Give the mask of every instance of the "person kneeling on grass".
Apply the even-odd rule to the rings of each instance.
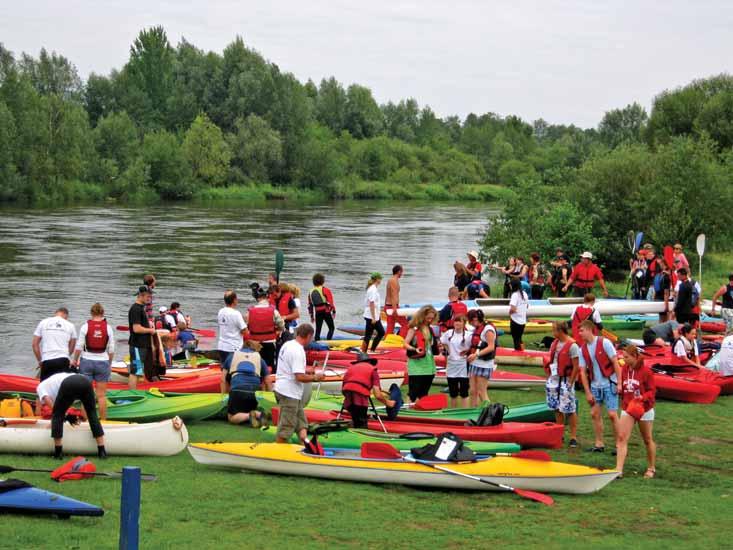
[[[570,337],[567,323],[563,321],[555,321],[553,325],[553,335],[555,339],[550,348],[550,362],[545,368],[548,375],[546,386],[546,400],[548,408],[555,411],[556,423],[565,425],[565,418],[569,418],[570,432],[569,447],[574,448],[578,446],[577,437],[577,399],[575,395],[575,383],[579,375],[579,360],[580,352],[577,343]]]
[[[252,427],[257,428],[261,425],[262,417],[262,412],[258,410],[258,402],[256,396],[256,391],[265,388],[265,381],[269,371],[266,363],[259,354],[260,344],[254,341],[247,340],[242,349],[233,353],[229,362],[228,369],[225,380],[229,388],[229,395],[227,413],[228,421],[233,424],[242,424],[248,421]]]
[[[580,375],[586,398],[591,408],[591,414],[595,438],[594,446],[587,451],[594,452],[605,452],[603,437],[603,423],[601,415],[601,406],[605,406],[615,434],[617,433],[618,388],[617,384],[621,374],[621,370],[617,358],[616,351],[611,341],[601,336],[594,336],[595,324],[590,320],[584,320],[580,326],[580,334],[582,341],[581,351],[579,359]]]
[[[51,431],[51,436],[54,440],[54,458],[61,458],[63,454],[63,424],[66,419],[72,425],[76,425],[79,421],[78,417],[71,415],[67,415],[67,410],[77,400],[81,401],[92,433],[96,440],[98,447],[98,457],[105,459],[107,455],[104,444],[104,431],[97,415],[95,395],[91,381],[83,375],[71,373],[58,373],[39,383],[36,390],[41,407],[52,410]]]
[[[285,343],[280,350],[277,361],[278,367],[276,381],[274,387],[275,396],[280,409],[276,438],[276,443],[288,443],[293,433],[297,432],[299,438],[306,444],[307,438],[307,423],[302,402],[305,383],[322,380],[322,373],[306,374],[306,356],[304,348],[310,344],[315,332],[312,325],[306,323],[298,326],[295,331],[295,339]]]
[[[389,409],[395,406],[395,401],[390,399],[382,392],[378,370],[374,365],[367,362],[359,362],[349,367],[343,378],[342,392],[344,396],[344,408],[349,412],[354,428],[368,428],[367,416],[370,399],[372,395]]]
[[[619,388],[622,401],[622,412],[618,423],[617,444],[617,458],[616,469],[623,474],[623,469],[628,449],[628,442],[633,426],[637,422],[646,448],[647,458],[647,469],[643,477],[652,479],[655,475],[656,447],[652,434],[654,417],[655,393],[654,375],[651,368],[645,365],[637,346],[630,345],[623,350],[624,364]]]
[[[452,319],[452,327],[440,337],[440,341],[447,356],[447,363],[446,376],[448,384],[451,408],[457,408],[459,395],[461,397],[460,406],[464,408],[468,407],[469,385],[467,357],[471,348],[472,334],[465,329],[468,323],[466,315],[460,315]]]

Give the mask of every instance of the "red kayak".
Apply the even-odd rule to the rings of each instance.
[[[535,386],[545,386],[546,382],[546,378],[538,376],[504,371],[494,370],[487,386],[494,389],[507,388],[523,388]],[[445,370],[441,369],[437,371],[433,384],[438,385],[446,386],[448,383]]]
[[[176,379],[169,379],[151,382],[144,381],[137,384],[137,389],[144,390],[156,388],[162,391],[176,393],[218,393],[220,389],[220,382],[221,376],[218,372],[200,375],[192,375]],[[35,392],[39,381],[38,379],[22,376],[6,374],[0,374],[0,391],[10,392],[14,391],[23,392]],[[110,382],[107,388],[113,390],[122,389],[128,389],[128,384]]]
[[[506,422],[496,426],[467,426],[438,424],[425,422],[383,421],[385,427],[389,433],[403,434],[408,433],[429,433],[437,436],[448,431],[465,440],[474,441],[505,442],[518,444],[525,448],[537,447],[546,448],[558,448],[562,446],[562,440],[564,429],[563,425],[546,422],[539,423]],[[338,413],[334,411],[329,411],[306,409],[306,416],[309,422],[324,422],[336,419]],[[369,419],[368,426],[370,430],[383,431],[379,421]],[[279,416],[279,407],[272,407],[273,422],[276,423]]]
[[[701,378],[698,372],[695,376],[689,376],[683,373],[667,370],[665,373],[655,372],[654,377],[657,398],[684,402],[706,404],[713,403],[721,392],[721,386],[714,383],[710,383]]]
[[[701,322],[700,327],[703,332],[716,333],[726,333],[726,326],[725,322],[719,321],[708,321],[706,322]]]

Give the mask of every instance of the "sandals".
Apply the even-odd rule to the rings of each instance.
[[[646,479],[651,479],[655,477],[656,472],[655,468],[647,468],[647,469],[643,476]]]

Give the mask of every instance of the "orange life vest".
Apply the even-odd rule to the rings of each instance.
[[[377,368],[367,363],[358,363],[349,367],[343,377],[342,392],[351,391],[367,397],[371,395],[373,373]]]
[[[251,338],[256,341],[263,342],[277,339],[276,327],[274,320],[275,306],[259,307],[254,306],[249,308],[248,313],[248,330]]]
[[[614,369],[612,361],[607,355],[604,349],[603,343],[604,339],[603,337],[596,338],[595,358],[600,368],[601,374],[608,379],[614,373]],[[593,375],[593,365],[588,348],[588,343],[584,343],[581,348],[581,353],[582,353],[587,367],[588,379],[592,381]]]
[[[571,375],[573,368],[573,364],[570,355],[570,350],[575,341],[572,339],[568,339],[558,354],[557,349],[560,341],[556,338],[551,345],[550,350],[550,363],[556,363],[558,376],[562,378]],[[550,369],[549,364],[545,365],[545,370],[548,375],[550,374]]]

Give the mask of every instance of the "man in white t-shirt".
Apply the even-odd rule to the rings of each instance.
[[[295,339],[285,343],[280,350],[278,357],[278,368],[276,381],[274,387],[275,396],[280,408],[276,439],[277,443],[288,443],[293,434],[297,432],[300,439],[305,443],[307,436],[307,422],[302,401],[305,383],[321,380],[324,376],[320,373],[306,374],[306,360],[305,347],[313,340],[314,330],[311,324],[305,323],[297,327],[295,333]]]
[[[219,353],[222,370],[221,389],[222,394],[227,393],[227,389],[226,376],[233,353],[240,350],[243,346],[244,341],[243,337],[247,329],[247,326],[241,313],[236,308],[238,304],[238,298],[236,293],[232,290],[227,290],[224,295],[225,307],[221,308],[217,314],[218,332],[218,341],[217,348]]]
[[[40,380],[42,381],[54,374],[61,372],[70,372],[70,356],[73,352],[77,338],[76,330],[73,324],[68,321],[68,308],[60,307],[56,311],[54,316],[42,320],[38,325],[33,335],[32,347],[40,369]]]
[[[719,363],[719,373],[723,376],[733,376],[733,330],[729,330],[726,336],[722,341],[718,359]]]

